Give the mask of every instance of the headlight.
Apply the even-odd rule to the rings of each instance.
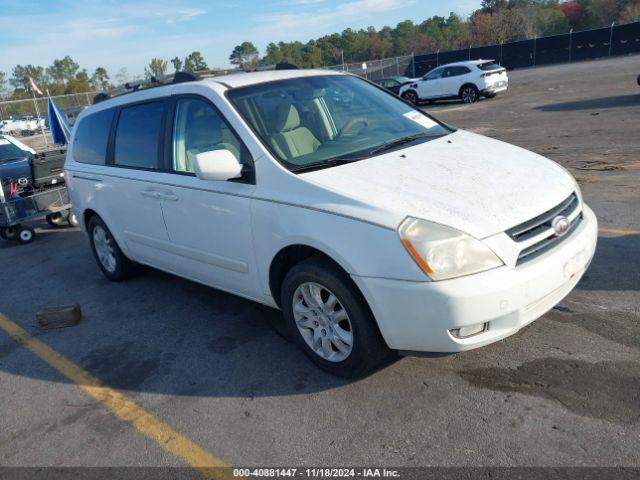
[[[421,269],[433,280],[443,280],[485,271],[503,265],[502,261],[486,246],[478,240],[460,231],[443,225],[411,217],[407,217],[399,226],[398,231],[401,240],[408,252]]]

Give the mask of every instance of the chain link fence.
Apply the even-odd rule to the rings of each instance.
[[[403,56],[363,62],[349,63],[327,67],[328,69],[353,73],[371,80],[376,80],[389,77],[400,76],[413,76],[413,67],[414,63],[412,55]]]
[[[36,116],[39,111],[41,117],[46,117],[47,113],[47,105],[48,97],[37,96],[35,102],[33,98],[17,100],[12,100],[0,101],[0,120],[6,120],[13,117],[32,116]],[[50,97],[55,100],[58,106],[66,113],[72,122],[79,112],[87,106],[92,104],[94,96],[98,93],[97,91],[84,93],[60,95]],[[35,104],[37,102],[37,110]]]
[[[573,62],[640,53],[640,22],[619,25],[612,24],[610,27],[576,32],[571,31],[564,34],[479,47],[470,47],[463,49],[390,58],[332,66],[326,68],[354,73],[372,80],[396,76],[403,76],[413,78],[422,76],[437,66],[455,62],[479,59],[493,59],[508,69],[524,68],[561,63]]]

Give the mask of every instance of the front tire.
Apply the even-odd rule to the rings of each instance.
[[[285,318],[297,342],[311,360],[322,369],[333,375],[348,378],[355,378],[363,376],[379,364],[389,352],[379,332],[373,317],[364,299],[347,275],[330,262],[320,257],[313,257],[295,265],[287,274],[282,285],[281,302]]]
[[[33,242],[35,239],[35,231],[29,227],[23,226],[18,229],[17,234],[15,238],[21,244],[27,244]]]
[[[90,219],[88,226],[88,230],[91,248],[98,265],[107,279],[115,282],[125,280],[131,276],[133,269],[133,264],[122,252],[110,231],[102,220],[99,217],[95,216]]]
[[[478,100],[479,96],[479,92],[477,88],[473,85],[466,85],[461,88],[460,94],[460,99],[465,103],[469,104],[474,103]]]
[[[412,90],[406,91],[408,92],[403,93],[402,98],[412,104],[417,106],[419,103],[419,98],[416,92]]]

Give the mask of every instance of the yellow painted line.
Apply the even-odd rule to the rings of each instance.
[[[620,234],[623,235],[640,235],[640,230],[613,228],[601,227],[597,230],[602,233]]]
[[[118,417],[134,426],[138,431],[145,435],[167,451],[173,454],[201,473],[205,478],[214,479],[233,479],[229,466],[183,435],[179,433],[150,413],[145,410],[124,394],[106,386],[97,379],[77,365],[44,343],[34,338],[27,332],[0,313],[0,327],[8,333],[13,339],[27,347],[33,353],[68,379],[73,382],[88,395],[108,408]],[[225,470],[218,469],[226,466]]]

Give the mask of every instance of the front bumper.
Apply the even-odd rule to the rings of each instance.
[[[525,264],[514,268],[505,266],[474,275],[438,282],[415,282],[376,278],[352,276],[368,302],[389,347],[400,350],[422,352],[455,352],[468,350],[489,344],[511,335],[543,315],[564,298],[576,285],[588,267],[594,254],[597,241],[597,220],[590,208],[583,204],[584,219],[576,230],[556,248]],[[487,331],[464,339],[455,338],[449,330],[485,322],[489,324]]]

